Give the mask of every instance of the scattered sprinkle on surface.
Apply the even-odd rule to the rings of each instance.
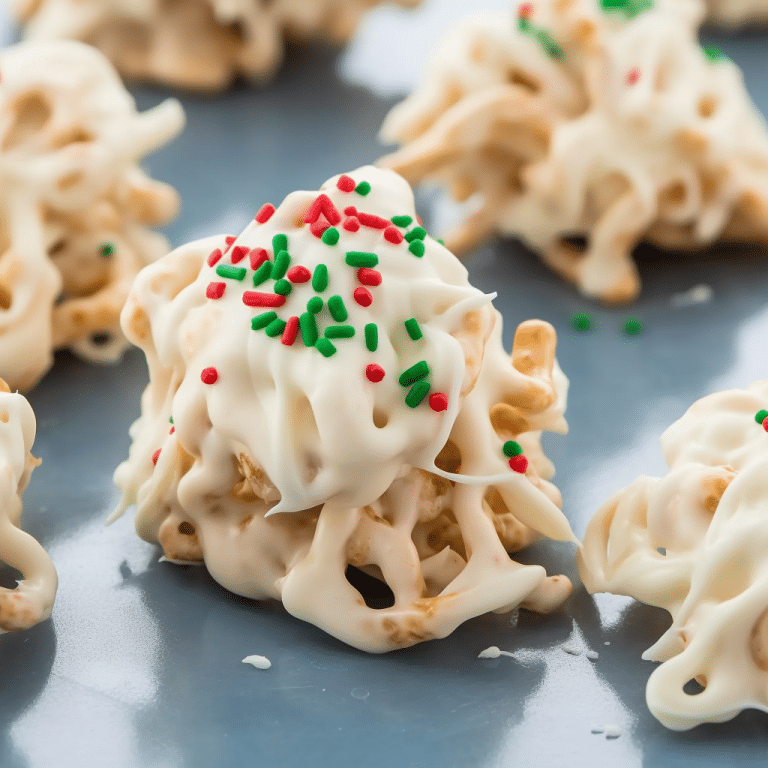
[[[624,333],[629,336],[637,336],[642,332],[643,328],[642,322],[639,318],[633,317],[625,319],[624,328]]]
[[[585,332],[590,330],[592,326],[592,320],[589,314],[585,313],[577,313],[573,315],[571,322],[574,329],[580,332]]]
[[[264,670],[271,668],[272,665],[270,660],[264,656],[258,655],[249,655],[242,660],[242,663],[249,664],[257,669]]]

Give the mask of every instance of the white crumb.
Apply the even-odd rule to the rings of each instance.
[[[478,654],[478,658],[489,659],[494,659],[498,658],[503,655],[506,656],[513,657],[513,654],[510,652],[501,650],[496,646],[490,646],[482,651]]]
[[[670,300],[670,304],[675,308],[681,308],[709,302],[714,294],[711,286],[704,284],[699,284],[684,292],[673,294]]]
[[[622,734],[622,730],[618,726],[614,725],[605,725],[605,735],[606,739],[612,739],[619,738]]]
[[[585,652],[585,654],[586,658],[590,660],[595,660],[599,658],[599,654],[597,652],[590,650],[589,650]]]
[[[611,644],[610,641],[605,641],[604,644],[605,646],[609,646]]]
[[[571,643],[567,643],[560,647],[566,653],[572,655],[577,656],[582,654],[582,649]]]
[[[269,669],[272,665],[269,659],[260,655],[252,655],[245,657],[242,661],[242,663],[250,664],[254,667],[261,670]]]

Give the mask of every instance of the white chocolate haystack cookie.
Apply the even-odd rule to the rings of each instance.
[[[483,15],[464,21],[437,50],[421,87],[387,116],[381,137],[405,146],[381,161],[414,183],[426,179],[446,183],[455,199],[477,198],[475,212],[445,240],[455,251],[469,248],[494,232],[517,236],[538,252],[546,263],[585,294],[611,303],[632,300],[641,287],[631,252],[642,239],[672,249],[702,248],[719,240],[768,241],[768,133],[743,84],[739,69],[716,49],[699,47],[695,36],[703,7],[695,0],[652,4],[650,0],[612,0],[610,9],[593,0],[544,0],[519,6],[514,17]]]
[[[575,540],[560,510],[559,491],[546,480],[554,470],[540,449],[540,430],[563,431],[567,381],[555,361],[555,333],[547,323],[531,320],[518,327],[511,359],[501,346],[501,317],[486,295],[470,286],[465,268],[417,223],[411,188],[393,172],[367,167],[329,180],[319,192],[294,192],[276,209],[266,204],[239,237],[214,237],[184,246],[140,273],[122,316],[124,331],[147,355],[150,377],[128,460],[115,472],[124,497],[117,513],[136,503],[139,535],[162,546],[173,561],[202,561],[220,584],[245,597],[280,599],[290,613],[365,651],[382,652],[445,636],[470,617],[522,605],[538,611],[551,611],[567,597],[572,586],[565,576],[547,577],[543,567],[518,565],[507,555],[542,534],[558,540]],[[344,576],[350,565],[386,582],[394,595],[394,606],[371,609]]]
[[[350,39],[364,13],[381,0],[12,0],[18,17],[27,23],[25,34],[28,39],[47,40],[67,38],[78,39],[98,47],[126,78],[161,82],[176,87],[197,90],[218,90],[226,88],[239,75],[257,79],[265,78],[274,73],[283,58],[285,38],[304,39],[319,37],[340,43]],[[404,6],[415,6],[420,0],[394,0]]]
[[[35,416],[27,400],[21,394],[12,394],[4,381],[0,380],[0,561],[16,569],[23,576],[15,589],[0,588],[0,633],[28,628],[50,616],[57,588],[57,574],[52,562],[40,544],[31,536],[19,528],[22,510],[21,495],[27,486],[33,469],[41,463],[30,453],[36,430]]]
[[[174,136],[183,127],[183,111],[174,99],[140,115],[110,63],[95,49],[76,41],[24,43],[0,51],[0,317],[0,373],[14,389],[28,389],[50,368],[53,350],[67,347],[89,360],[117,360],[127,345],[119,327],[119,315],[133,279],[143,265],[167,252],[167,240],[146,227],[169,220],[178,210],[178,196],[172,188],[147,178],[136,162]]]
[[[670,472],[665,478],[641,477],[607,501],[589,524],[578,559],[581,576],[589,591],[621,593],[671,612],[673,624],[643,658],[664,662],[652,673],[646,690],[649,709],[665,726],[682,731],[701,723],[727,721],[746,708],[768,709],[768,454],[768,382],[762,381],[744,390],[724,391],[699,400],[661,436],[664,453]],[[694,678],[704,690],[690,693],[683,689]]]

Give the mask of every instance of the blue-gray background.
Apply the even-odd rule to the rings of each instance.
[[[117,497],[110,474],[128,450],[127,427],[136,416],[147,373],[141,355],[130,352],[118,367],[90,367],[66,353],[29,398],[39,418],[35,453],[44,459],[25,496],[24,526],[47,547],[59,570],[60,588],[52,620],[27,632],[0,636],[0,764],[3,768],[116,767],[349,766],[399,768],[579,768],[765,765],[768,758],[768,715],[747,711],[730,723],[673,734],[657,723],[645,709],[644,686],[653,665],[639,658],[669,624],[666,614],[622,598],[588,596],[578,582],[569,545],[538,545],[518,556],[574,578],[576,592],[560,612],[545,618],[522,612],[516,622],[496,614],[469,622],[448,638],[384,656],[365,656],[289,616],[276,604],[259,604],[235,597],[216,585],[203,569],[158,563],[160,551],[136,538],[130,514],[108,529],[102,524]],[[517,322],[535,316],[551,321],[559,332],[559,363],[570,378],[569,436],[546,439],[572,525],[579,536],[599,503],[638,474],[664,472],[657,436],[696,399],[712,391],[764,378],[768,313],[765,306],[766,256],[762,249],[719,249],[683,258],[642,252],[643,297],[630,311],[595,307],[553,276],[516,242],[497,240],[471,254],[466,262],[476,286],[498,292],[508,348]],[[375,134],[388,109],[417,79],[431,44],[468,4],[454,0],[431,0],[415,13],[380,8],[369,17],[352,46],[341,54],[323,47],[293,48],[276,81],[262,88],[239,87],[220,97],[183,97],[189,125],[180,138],[145,161],[150,174],[179,188],[184,202],[183,214],[166,231],[174,245],[208,234],[239,231],[264,201],[278,202],[294,188],[316,189],[327,177],[374,160],[383,153]],[[768,113],[768,34],[707,35],[743,67],[750,92],[764,114]],[[685,309],[671,309],[669,297],[700,282],[714,287],[713,302]],[[570,317],[578,310],[592,313],[596,327],[586,335],[571,330]],[[562,651],[569,637],[600,652],[596,661]],[[646,330],[634,339],[620,331],[627,314],[642,316]],[[492,644],[514,653],[515,657],[481,662],[476,653]],[[253,653],[269,656],[273,667],[262,673],[240,662]],[[161,89],[136,89],[142,109],[168,95]],[[610,723],[623,733],[613,741],[590,731]],[[427,224],[436,220],[432,197],[419,198]],[[0,32],[8,40],[13,33],[2,9]]]

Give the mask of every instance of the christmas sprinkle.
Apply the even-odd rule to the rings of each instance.
[[[385,228],[383,235],[385,239],[389,242],[396,245],[401,243],[404,238],[400,231],[394,227],[389,226]]]
[[[297,337],[299,325],[299,318],[296,316],[291,316],[287,322],[282,335],[281,343],[286,346],[292,346]]]
[[[502,449],[504,454],[508,457],[512,457],[517,456],[523,453],[523,449],[518,442],[512,440],[505,442]]]
[[[339,231],[334,227],[329,227],[323,234],[321,240],[327,245],[333,246],[337,244],[340,236]]]
[[[324,357],[328,358],[335,354],[337,350],[336,348],[330,340],[326,338],[321,338],[315,343],[315,347]]]
[[[641,333],[643,329],[642,321],[638,318],[628,318],[624,324],[624,334],[631,336],[635,336]]]
[[[408,334],[412,340],[416,341],[422,338],[423,334],[418,322],[415,318],[411,318],[404,322],[405,327]]]
[[[509,460],[509,464],[510,468],[516,472],[523,474],[527,471],[528,465],[528,460],[523,454],[511,457]]]
[[[418,407],[424,399],[430,388],[430,383],[423,381],[417,381],[411,388],[405,399],[407,405],[412,408]]]
[[[279,280],[284,277],[289,267],[291,258],[286,250],[282,250],[276,254],[271,277],[275,280]]]
[[[371,185],[366,181],[362,181],[356,186],[354,191],[358,194],[362,196],[367,196],[371,189]]]
[[[354,191],[355,187],[355,183],[353,179],[346,175],[341,175],[337,182],[337,188],[343,192],[350,192]]]
[[[409,244],[409,251],[416,257],[420,258],[424,255],[425,251],[425,246],[422,240],[415,240]]]
[[[218,265],[216,268],[216,273],[221,277],[242,281],[245,277],[247,270],[241,267],[236,267],[228,265]]]
[[[712,46],[702,46],[702,49],[705,56],[710,63],[715,63],[723,60],[727,60],[728,56],[716,47]]]
[[[328,308],[334,320],[338,322],[345,322],[348,318],[348,313],[342,298],[338,295],[333,295],[328,301]]]
[[[378,329],[376,323],[368,323],[365,327],[364,332],[367,349],[372,352],[376,352],[378,345]]]
[[[329,279],[327,266],[324,264],[318,264],[315,268],[312,280],[312,287],[316,292],[321,293],[328,287]]]
[[[215,367],[209,367],[202,370],[201,375],[201,380],[204,384],[211,385],[215,383],[218,379],[218,373]]]
[[[592,320],[589,314],[585,313],[577,313],[572,316],[571,323],[574,329],[580,332],[585,332],[590,330],[592,326]]]
[[[283,278],[278,280],[275,284],[274,289],[275,293],[284,296],[288,295],[292,290],[292,286],[289,280]]]
[[[243,292],[242,300],[247,306],[270,307],[281,307],[285,302],[285,297],[274,293],[270,294],[250,291]]]
[[[232,249],[231,256],[231,262],[234,264],[238,263],[245,257],[249,250],[247,247],[241,246],[236,246]]]
[[[636,67],[632,67],[627,73],[625,79],[627,85],[632,86],[636,84],[639,80],[640,76],[640,70]]]
[[[411,216],[405,215],[401,215],[392,217],[391,222],[397,226],[404,228],[410,225],[413,220]]]
[[[380,365],[374,364],[369,364],[366,368],[366,376],[368,380],[374,383],[378,383],[383,379],[385,375],[385,371]]]
[[[346,253],[346,262],[349,266],[356,267],[363,267],[372,268],[378,265],[379,260],[375,253],[351,251]]]
[[[270,204],[264,204],[257,213],[254,218],[256,222],[262,224],[267,222],[272,216],[275,212],[275,207]]]
[[[253,278],[253,286],[257,287],[272,277],[273,262],[269,261],[264,261],[256,271]]]
[[[371,305],[373,301],[373,297],[370,291],[364,287],[359,287],[354,290],[353,295],[355,302],[364,307],[367,307]]]
[[[267,327],[271,322],[277,318],[277,314],[273,311],[269,311],[256,316],[252,319],[251,324],[253,330],[260,330]]]
[[[272,239],[273,252],[275,255],[282,251],[287,250],[288,246],[288,237],[284,234],[276,234]]]
[[[307,309],[309,313],[318,314],[322,310],[324,303],[321,297],[317,296],[313,296],[307,303]]]
[[[765,420],[768,419],[768,410],[764,409],[760,409],[755,415],[755,421],[759,424],[764,425]]]
[[[278,317],[276,317],[265,329],[266,334],[271,337],[275,337],[282,334],[287,324],[285,321]]]
[[[218,261],[222,258],[222,250],[217,248],[210,254],[207,260],[208,265],[211,267],[215,266]]]
[[[422,360],[409,368],[400,375],[399,382],[402,386],[410,386],[429,375],[430,370],[426,361]]]
[[[432,410],[436,412],[441,412],[447,410],[448,406],[448,397],[443,393],[439,392],[437,393],[433,393],[429,398],[429,405]]]
[[[158,460],[161,453],[161,449],[158,449],[153,453],[152,458],[152,463],[156,465]]]
[[[310,312],[305,312],[300,317],[300,326],[303,343],[308,347],[313,347],[318,339],[318,331],[315,316]]]
[[[219,299],[223,297],[226,287],[225,283],[219,282],[211,282],[208,286],[206,292],[206,297],[210,299]]]
[[[101,245],[99,250],[100,254],[103,258],[109,258],[113,256],[116,250],[114,244],[110,242],[106,242]]]
[[[410,230],[403,238],[410,243],[415,240],[422,240],[426,237],[427,233],[425,229],[421,226],[417,226]]]
[[[303,283],[308,282],[311,278],[311,273],[306,267],[299,265],[291,267],[286,274],[287,278],[294,283]]]
[[[380,285],[382,281],[381,273],[373,269],[365,268],[360,268],[357,273],[357,279],[361,284],[374,287]]]
[[[352,338],[355,334],[355,330],[353,326],[349,325],[338,325],[334,326],[330,326],[326,329],[324,334],[326,338]]]

